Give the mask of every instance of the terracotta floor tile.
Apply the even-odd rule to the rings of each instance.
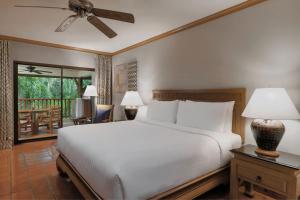
[[[10,180],[6,180],[8,181],[0,181],[0,195],[6,195],[11,193],[11,184]]]
[[[47,176],[51,174],[52,172],[52,171],[49,167],[45,166],[44,170],[42,166],[41,167],[37,167],[29,168],[28,171],[28,175],[31,179],[35,179]]]
[[[49,196],[52,192],[48,181],[47,178],[48,177],[40,177],[42,178],[32,179],[31,180],[31,184],[32,190],[34,194],[35,196],[36,194]]]
[[[23,170],[21,169],[26,169],[27,167],[26,163],[25,162],[13,161],[14,162],[11,167],[13,168],[11,169],[17,170],[18,169]]]
[[[27,165],[28,163],[28,165],[32,163],[34,164],[37,163],[43,163],[51,161],[53,161],[53,157],[49,155],[42,155],[44,156],[34,157],[26,158],[25,161]]]
[[[24,153],[24,157],[27,158],[34,158],[38,157],[47,156],[49,155],[48,151],[50,150],[47,149],[43,149],[41,150],[37,150],[33,152],[28,153]]]
[[[32,160],[26,161],[27,166],[29,167],[33,166],[33,167],[37,165],[50,164],[48,163],[53,162],[52,158],[47,157],[49,158],[44,158],[44,160]]]
[[[26,163],[24,162],[26,161],[21,161],[17,159],[13,159],[12,163],[13,162],[12,166],[14,170],[15,169],[26,169],[27,167]]]
[[[35,170],[37,171],[41,170],[40,171],[49,167],[52,163],[53,162],[49,162],[47,163],[37,163],[30,165],[28,165],[28,172],[31,172]]]
[[[49,180],[50,186],[52,190],[55,194],[70,194],[74,193],[74,185],[70,182],[69,182],[65,179],[58,176],[59,177],[49,177]],[[76,189],[75,192],[76,194]]]
[[[54,161],[52,164],[49,164],[48,169],[49,175],[57,175],[58,173],[57,169],[56,164]]]
[[[6,172],[10,170],[11,165],[6,163],[1,163],[0,170],[1,174],[2,173]]]
[[[11,150],[1,150],[0,157],[1,160],[7,160],[11,157],[9,156],[14,152]]]
[[[7,194],[9,195],[0,195],[0,199],[3,200],[11,200],[12,196],[11,198],[11,194]]]
[[[11,174],[10,172],[2,172],[4,173],[0,172],[0,182],[3,181],[5,181],[10,180]]]
[[[12,175],[11,180],[13,183],[17,181],[19,182],[23,181],[28,180],[29,176],[28,177],[28,173],[15,173],[13,174]]]
[[[11,161],[9,160],[4,159],[0,159],[1,161],[0,169],[5,169],[9,168],[10,164]]]
[[[34,199],[34,195],[33,195],[32,191],[28,190],[29,191],[25,191],[14,193],[12,195],[12,199],[15,200],[29,200]]]
[[[12,182],[12,192],[15,193],[25,191],[31,190],[31,184],[29,180],[27,179],[18,179]]]
[[[14,162],[12,165],[14,169],[19,168],[17,169],[22,169],[27,168],[27,166],[25,162],[15,161]]]
[[[0,174],[0,181],[4,179],[6,180],[6,179],[11,177],[11,171],[9,170],[5,170],[7,171],[1,171]]]
[[[34,199],[39,200],[55,200],[55,195],[49,192],[45,193],[34,193]]]
[[[11,177],[9,176],[2,176],[4,177],[0,177],[0,182],[11,182]]]
[[[79,200],[84,199],[83,197],[79,195],[69,194],[58,194],[54,196],[57,198],[55,199],[62,200]]]
[[[12,178],[17,178],[17,179],[21,178],[25,178],[28,177],[28,172],[27,168],[13,168],[12,171]]]

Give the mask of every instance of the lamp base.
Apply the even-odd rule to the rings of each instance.
[[[256,153],[263,156],[272,157],[278,157],[281,155],[276,151],[269,151],[263,150],[259,148],[258,147],[255,151]]]
[[[136,108],[125,108],[125,113],[127,120],[134,120],[136,116],[138,109]]]
[[[285,127],[283,123],[281,121],[271,120],[265,120],[255,119],[251,124],[251,128],[258,147],[255,152],[258,154],[269,157],[277,157],[280,155],[279,154],[276,150],[283,136],[285,131]]]

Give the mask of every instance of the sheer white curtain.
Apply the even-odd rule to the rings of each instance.
[[[13,73],[12,66],[10,66],[9,55],[9,42],[0,40],[0,149],[7,149],[12,148],[13,144],[13,127],[14,123],[13,114]]]

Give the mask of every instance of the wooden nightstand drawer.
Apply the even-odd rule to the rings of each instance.
[[[245,183],[245,193],[249,195],[253,195],[253,185],[257,185],[263,188],[283,196],[288,199],[299,200],[300,194],[300,156],[283,152],[280,152],[280,156],[276,159],[272,159],[258,156],[255,152],[256,147],[252,145],[246,145],[240,148],[232,150],[234,154],[234,158],[231,162],[231,196],[230,194],[231,199],[238,199],[239,190],[241,183]]]
[[[259,185],[262,185],[271,189],[274,189],[283,193],[287,193],[287,187],[288,181],[284,180],[282,174],[270,169],[258,166],[252,167],[248,162],[247,166],[242,165],[238,165],[237,170],[238,176],[241,177],[248,179],[250,181]]]

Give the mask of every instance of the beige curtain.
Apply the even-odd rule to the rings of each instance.
[[[7,149],[12,148],[13,142],[13,124],[14,126],[13,117],[13,71],[11,65],[10,67],[9,54],[9,45],[8,41],[1,41],[0,39],[0,149]]]
[[[98,58],[98,60],[96,68],[96,78],[95,80],[98,94],[97,103],[100,104],[111,104],[112,98],[112,87],[111,89],[112,83],[112,57],[110,56],[99,55]]]

